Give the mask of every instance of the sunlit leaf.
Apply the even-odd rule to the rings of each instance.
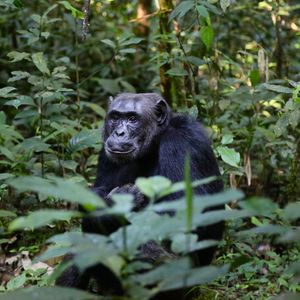
[[[32,58],[33,62],[38,69],[44,74],[50,75],[50,71],[47,66],[47,63],[42,52],[37,52],[32,55]]]
[[[11,60],[11,62],[17,62],[22,60],[25,59],[30,61],[30,54],[26,52],[24,52],[12,51],[7,54],[7,55]]]
[[[11,87],[7,86],[8,87],[1,88],[0,91],[0,99],[1,97],[6,98],[8,98],[13,96],[14,95],[10,93],[15,90],[17,89],[15,87]]]
[[[10,279],[6,286],[8,290],[12,290],[17,289],[23,287],[26,281],[26,274],[24,273],[14,277],[11,278],[13,279]]]
[[[223,161],[232,166],[237,167],[240,161],[240,154],[233,149],[229,148],[226,146],[218,146],[217,149],[217,151],[220,155]]]
[[[69,1],[59,1],[59,3],[63,5],[66,9],[70,11],[73,17],[76,18],[83,19],[84,17],[84,16],[83,12],[77,9],[73,6],[71,4]]]
[[[211,25],[204,25],[206,26],[202,26],[200,30],[200,37],[202,41],[205,45],[208,50],[212,47],[213,40],[214,34],[213,29]]]
[[[224,12],[226,12],[226,9],[230,6],[231,0],[220,0],[220,4],[223,11]]]

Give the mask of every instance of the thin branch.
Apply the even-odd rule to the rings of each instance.
[[[82,39],[83,41],[86,40],[87,34],[88,34],[89,20],[90,4],[90,0],[86,0],[85,3],[83,10],[84,16],[82,27]]]

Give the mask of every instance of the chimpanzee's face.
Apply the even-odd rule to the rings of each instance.
[[[166,108],[166,103],[161,104],[161,101],[155,101],[149,97],[150,94],[126,94],[126,96],[116,98],[110,105],[105,122],[104,138],[106,155],[112,160],[118,163],[127,162],[133,160],[146,154],[154,138],[158,133],[162,124],[166,119],[167,109],[161,109],[162,107]]]

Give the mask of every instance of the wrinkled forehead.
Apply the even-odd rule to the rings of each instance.
[[[145,112],[146,111],[150,110],[153,105],[152,101],[147,101],[147,98],[141,97],[142,96],[136,97],[132,96],[134,97],[119,97],[114,100],[111,104],[109,108],[110,112],[112,110],[117,111],[122,113],[131,112],[135,112],[139,114],[141,114]]]

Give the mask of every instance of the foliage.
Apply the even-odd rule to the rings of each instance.
[[[0,2],[0,142],[0,245],[8,259],[21,249],[29,251],[31,255],[43,249],[40,259],[51,259],[73,250],[77,255],[75,261],[82,269],[99,261],[105,262],[129,286],[128,293],[140,299],[158,291],[145,288],[150,283],[162,283],[161,289],[171,288],[182,284],[181,276],[190,275],[190,285],[201,282],[199,299],[265,299],[283,292],[299,293],[299,255],[300,145],[300,108],[299,57],[300,40],[299,3],[295,0],[246,1],[214,0],[156,1],[158,5],[152,4],[145,20],[149,30],[142,33],[139,28],[141,20],[136,17],[137,6],[144,1],[91,1],[88,34],[84,42],[81,38],[82,8],[84,1],[42,1],[4,0]],[[230,200],[243,198],[238,192],[229,190],[218,196],[191,197],[191,186],[205,182],[190,183],[186,172],[186,183],[172,183],[164,177],[140,178],[136,183],[140,190],[152,200],[151,209],[177,209],[179,218],[158,217],[149,210],[139,213],[131,213],[130,197],[121,197],[114,208],[104,208],[103,213],[123,214],[133,223],[124,230],[107,237],[83,235],[77,230],[77,203],[91,211],[104,205],[100,199],[84,188],[95,180],[97,154],[102,147],[100,128],[105,117],[106,99],[123,91],[140,92],[161,91],[173,108],[202,119],[214,144],[214,150],[219,159],[223,178],[228,186],[241,188],[251,199],[241,202],[239,210]],[[87,294],[64,289],[43,287],[53,279],[43,271],[32,271],[6,263],[8,278],[2,282],[1,289],[6,291],[36,284],[40,286],[4,294],[1,299],[39,298],[44,297],[83,299],[96,298]],[[199,225],[209,224],[213,220],[228,220],[228,231],[221,246],[217,266],[203,270],[191,269],[186,259],[188,252],[196,248],[209,246],[213,242],[198,242],[187,230]],[[164,261],[150,272],[138,275],[138,271],[146,266],[136,265],[131,261],[141,241],[147,241],[151,237],[159,243],[164,239],[171,239],[174,251],[184,257],[179,260]],[[186,200],[167,204],[154,204],[157,199],[169,193],[186,189]],[[225,211],[201,213],[208,203],[228,203]],[[227,271],[223,264],[231,265],[229,273],[210,284],[203,284]],[[45,252],[42,245],[47,238],[52,244]],[[90,251],[90,260],[83,259],[83,251]],[[11,230],[24,229],[27,236]],[[167,274],[170,280],[164,280],[160,274]],[[285,299],[292,299],[298,295],[287,295]],[[274,199],[273,204],[263,196]],[[179,267],[184,271],[177,275]],[[150,232],[148,225],[156,230]]]

